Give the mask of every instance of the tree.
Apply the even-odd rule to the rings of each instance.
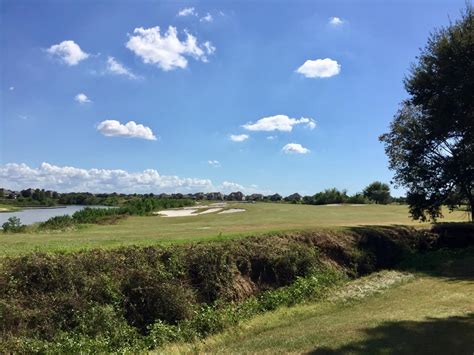
[[[452,209],[463,205],[467,205],[472,217],[474,200],[474,22],[472,6],[468,5],[459,20],[447,27],[434,31],[404,82],[405,87],[410,97],[403,102],[390,127],[390,131],[380,137],[389,158],[390,168],[395,170],[395,184],[407,187],[407,199],[412,217],[424,221],[430,218],[434,220],[441,215],[441,205],[447,205]]]
[[[390,190],[389,185],[378,181],[376,181],[367,186],[363,191],[363,195],[369,200],[374,202],[378,204],[387,204],[391,201]]]

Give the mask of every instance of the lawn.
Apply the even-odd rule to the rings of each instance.
[[[114,225],[90,225],[71,231],[13,234],[0,234],[0,256],[13,255],[35,250],[46,251],[66,250],[71,251],[85,248],[102,247],[115,247],[123,245],[147,245],[159,243],[179,243],[191,241],[229,238],[270,232],[322,228],[336,228],[360,225],[408,225],[423,226],[423,224],[410,220],[406,206],[398,205],[368,205],[320,206],[271,203],[258,203],[254,204],[232,204],[227,207],[245,208],[246,212],[220,215],[214,213],[200,216],[167,218],[158,216],[138,217],[130,217]],[[449,213],[446,209],[444,221],[457,221],[466,220],[467,216],[464,212]]]
[[[471,254],[460,259],[449,260],[443,265],[438,265],[440,273],[416,274],[413,279],[386,290],[355,301],[345,302],[322,302],[281,309],[259,316],[240,326],[196,344],[176,346],[171,345],[166,352],[184,353],[266,353],[361,354],[471,354],[474,348],[474,257],[471,250]],[[374,284],[366,282],[374,278],[370,276],[365,280],[356,280],[358,290],[368,290]]]

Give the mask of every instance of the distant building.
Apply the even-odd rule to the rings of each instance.
[[[206,194],[206,199],[209,200],[216,201],[220,201],[224,200],[224,197],[222,193],[218,192],[211,192]]]
[[[231,201],[241,201],[245,200],[245,197],[243,193],[239,191],[235,192],[233,192],[226,196],[226,200]]]
[[[290,195],[286,197],[285,196],[285,201],[292,202],[300,202],[302,200],[302,196],[298,193],[294,193]]]
[[[268,196],[265,198],[267,199],[274,202],[280,201],[282,200],[282,196],[277,193],[276,194]]]
[[[262,201],[264,197],[262,194],[253,194],[246,196],[246,201]]]

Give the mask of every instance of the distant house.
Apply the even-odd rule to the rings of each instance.
[[[193,194],[193,198],[196,200],[204,200],[206,196],[205,195],[204,193],[201,192]]]
[[[245,197],[246,201],[262,201],[264,197],[262,194],[252,194]]]
[[[206,194],[206,199],[209,200],[216,201],[220,201],[224,200],[224,196],[219,192],[211,192]]]
[[[162,193],[158,195],[158,198],[161,199],[169,199],[171,196],[170,195],[165,193]]]
[[[243,193],[239,191],[237,192],[233,192],[226,196],[226,200],[231,201],[241,201],[245,200],[245,197]]]
[[[285,196],[285,201],[292,202],[300,202],[302,200],[302,196],[298,193],[294,193],[290,195],[286,197]]]
[[[280,201],[282,200],[282,196],[277,193],[276,194],[268,196],[265,198],[267,199],[274,202]]]

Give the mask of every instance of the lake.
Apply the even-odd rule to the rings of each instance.
[[[100,208],[110,208],[107,206],[95,206],[73,205],[67,205],[69,206],[64,206],[52,208],[32,208],[14,212],[4,212],[0,213],[0,226],[7,221],[9,217],[15,216],[20,218],[22,224],[26,224],[27,225],[39,222],[43,222],[54,216],[71,215],[77,211],[81,210],[87,207]]]

